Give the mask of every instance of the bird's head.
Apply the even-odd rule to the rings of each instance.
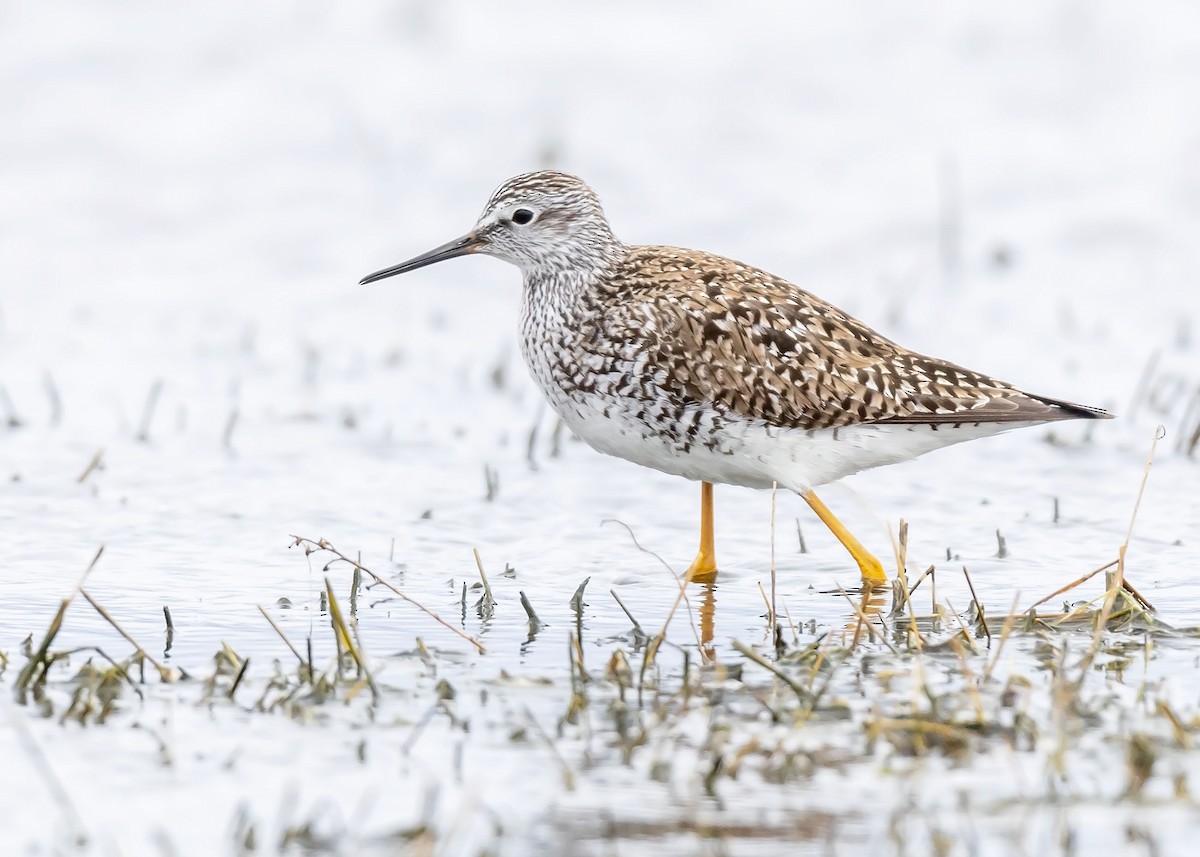
[[[474,228],[465,235],[398,265],[378,271],[364,278],[362,284],[373,282],[448,259],[475,253],[489,255],[512,263],[526,271],[557,268],[600,268],[622,247],[612,233],[597,196],[583,181],[571,175],[554,171],[538,171],[517,176],[506,181],[492,194]]]

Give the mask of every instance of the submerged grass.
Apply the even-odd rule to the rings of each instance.
[[[1193,752],[1200,710],[1181,704],[1147,678],[1158,646],[1192,640],[1200,652],[1200,629],[1175,629],[1156,619],[1114,580],[1102,598],[1058,613],[1010,612],[992,616],[986,631],[981,608],[958,613],[945,600],[929,613],[913,611],[911,589],[885,610],[878,597],[838,594],[848,605],[846,626],[812,634],[797,628],[791,641],[767,633],[759,645],[733,640],[730,652],[746,662],[695,656],[694,644],[676,645],[664,630],[648,641],[626,604],[602,608],[623,611],[635,630],[601,650],[603,671],[584,663],[597,645],[569,632],[567,682],[548,685],[561,695],[560,716],[552,727],[525,700],[528,693],[545,694],[547,685],[506,673],[488,688],[517,713],[507,733],[516,771],[529,763],[520,759],[526,735],[549,753],[564,793],[575,793],[599,770],[623,770],[622,778],[641,776],[652,786],[694,782],[699,796],[660,806],[654,817],[622,812],[602,824],[567,807],[553,814],[554,835],[597,844],[629,836],[658,841],[768,842],[792,836],[826,838],[841,825],[862,825],[857,808],[812,807],[816,823],[785,812],[770,823],[752,824],[730,801],[747,794],[774,806],[785,788],[809,788],[825,771],[920,771],[905,760],[939,758],[990,777],[999,755],[1028,753],[1044,759],[1050,778],[1018,795],[990,786],[975,798],[1034,810],[1047,798],[1062,804],[1096,799],[1092,789],[1077,782],[1072,770],[1090,756],[1118,761],[1126,773],[1103,790],[1103,802],[1190,801],[1191,779],[1179,764],[1164,769],[1162,758]],[[281,714],[302,723],[327,722],[326,705],[349,705],[368,689],[371,709],[399,711],[426,706],[401,739],[408,754],[422,742],[466,728],[456,684],[470,679],[442,656],[421,645],[418,656],[442,677],[419,695],[377,682],[376,669],[404,655],[368,660],[357,624],[343,614],[332,577],[323,579],[337,658],[319,671],[266,610],[259,608],[294,664],[264,675],[227,644],[215,653],[210,675],[196,683],[153,660],[90,595],[88,599],[132,649],[123,660],[113,660],[98,649],[54,649],[71,599],[66,599],[13,683],[16,700],[42,716],[115,728],[123,711],[153,704],[140,698],[158,685],[177,680],[179,698],[266,716]],[[380,840],[346,828],[331,832],[315,820],[278,832],[280,847],[300,842],[312,853],[334,853],[352,836],[359,853],[385,852]],[[433,847],[452,833],[429,818],[386,839],[390,846]],[[929,830],[912,823],[914,808],[890,833],[918,851],[929,843]],[[264,822],[242,819],[235,828],[241,843],[264,835]],[[1141,673],[1135,694],[1122,682],[1126,673]],[[1169,797],[1154,785],[1169,774]],[[1083,681],[1097,671],[1106,681]],[[497,598],[496,609],[516,607]]]
[[[468,808],[446,814],[422,805],[408,822],[381,832],[319,815],[270,824],[265,808],[243,807],[230,829],[238,854],[271,847],[308,853],[520,853],[572,844],[578,853],[605,853],[626,839],[670,853],[692,853],[706,843],[731,852],[751,843],[810,843],[820,851],[852,829],[873,853],[974,854],[973,842],[1019,844],[1013,853],[1075,853],[1071,835],[1049,846],[1031,833],[1031,817],[1070,827],[1072,807],[1090,807],[1120,819],[1130,840],[1159,849],[1160,831],[1137,820],[1148,807],[1194,814],[1193,781],[1199,770],[1200,700],[1171,686],[1170,676],[1200,655],[1200,628],[1172,628],[1124,585],[1132,518],[1117,557],[1018,610],[1019,594],[1007,610],[988,611],[963,568],[970,605],[960,611],[937,589],[934,565],[910,580],[907,525],[901,522],[895,550],[899,576],[891,592],[831,593],[845,607],[842,625],[795,624],[784,600],[763,588],[765,626],[759,642],[711,640],[712,603],[700,607],[701,624],[670,632],[677,607],[713,589],[682,582],[666,615],[622,599],[588,605],[580,582],[569,604],[575,620],[565,635],[567,663],[560,679],[492,666],[481,643],[465,631],[466,609],[458,628],[325,540],[295,539],[308,555],[330,554],[320,592],[328,626],[314,625],[319,650],[334,652],[331,664],[314,665],[314,639],[292,640],[268,608],[258,609],[278,639],[283,660],[266,667],[223,642],[202,679],[153,658],[83,584],[103,549],[53,616],[38,645],[28,640],[21,669],[10,679],[26,752],[37,758],[36,720],[112,729],[138,724],[166,701],[319,727],[351,720],[358,735],[357,761],[389,744],[406,760],[443,745],[456,747],[437,771],[440,790],[464,785],[463,753],[488,752],[522,781],[551,777],[557,799],[537,812],[541,830],[481,810],[488,840],[463,852],[457,844]],[[362,638],[387,619],[357,602],[363,580],[411,606],[431,633],[446,629],[472,649],[464,655],[417,643],[414,650],[369,658]],[[76,594],[88,602],[129,649],[114,658],[97,646],[57,647]],[[525,592],[493,591],[477,551],[481,617],[524,609],[532,638],[555,630],[539,618]],[[60,779],[44,756],[36,762],[83,849],[88,838],[72,801],[73,783]],[[1038,613],[1101,573],[1107,573],[1103,594]],[[627,619],[628,632],[601,640],[588,639],[590,618]],[[829,792],[830,776],[866,791],[879,813]],[[351,613],[344,613],[334,570],[346,568]],[[159,762],[171,765],[172,749],[159,738]],[[644,797],[609,801],[611,788]],[[928,610],[914,598],[922,584],[929,590]],[[663,623],[651,637],[638,619]],[[975,839],[948,832],[968,827]]]

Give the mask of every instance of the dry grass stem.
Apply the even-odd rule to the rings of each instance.
[[[647,666],[653,663],[653,659],[661,643],[665,640],[667,631],[681,602],[685,605],[697,647],[703,651],[700,634],[696,624],[690,602],[686,595],[687,581],[675,572],[671,566],[658,554],[642,546],[636,537],[631,527],[618,519],[604,519],[601,524],[615,523],[624,528],[637,549],[653,557],[671,574],[679,588],[678,594],[670,609],[659,634],[655,636],[647,650],[646,659],[643,664],[643,675]]]
[[[167,682],[172,681],[179,677],[178,671],[165,666],[149,655],[146,651],[84,588],[80,585],[78,592],[126,641],[136,649],[138,655],[152,664],[158,672],[162,681]]]
[[[382,586],[406,602],[410,604],[476,648],[481,655],[486,652],[485,648],[480,641],[451,624],[437,614],[403,592],[397,587],[374,572],[339,551],[325,539],[315,540],[293,535],[294,546],[304,546],[307,555],[324,551],[332,554],[339,560],[359,569],[373,580],[376,585]]]
[[[738,652],[757,665],[765,669],[782,681],[795,692],[802,702],[807,702],[813,698],[812,692],[800,684],[778,667],[741,642],[734,639],[730,645]]]
[[[520,591],[519,596],[520,602],[527,615],[530,635],[536,634],[544,625],[536,613],[524,591]]]
[[[635,631],[645,636],[644,631],[636,619],[623,602],[615,590],[610,589],[610,593],[618,605],[632,623]]]
[[[256,605],[260,612],[287,647],[297,659],[301,666],[306,666],[306,661],[304,657],[291,642],[283,631],[264,608],[260,605]]]
[[[483,604],[488,608],[494,606],[496,602],[489,584],[478,549],[473,548],[472,551],[482,583],[484,590]]]
[[[1106,629],[1118,594],[1124,587],[1125,559],[1140,506],[1148,480],[1158,442],[1165,434],[1164,426],[1158,425],[1155,430],[1146,464],[1144,468],[1124,541],[1118,550],[1118,560],[1113,582],[1107,591],[1096,624],[1091,644],[1081,663],[1079,681],[1081,685],[1099,650],[1100,642]]]
[[[1113,568],[1119,561],[1115,559],[1091,571],[1072,582],[1067,584],[1048,595],[1030,605],[1024,612],[1026,613],[1062,594],[1080,585],[1098,574]]]
[[[983,677],[984,682],[989,680],[992,672],[997,664],[1006,642],[1017,622],[1020,614],[1016,613],[1020,594],[1014,593],[1013,602],[1008,615],[1003,624],[998,644],[996,649],[984,670]]]
[[[980,623],[982,627],[990,649],[991,644],[991,637],[990,630],[987,623],[985,608],[978,598],[967,568],[964,564],[963,569],[963,573],[973,600]]]
[[[93,455],[86,467],[77,478],[76,482],[80,484],[84,483],[102,464],[105,450],[101,447]]]
[[[886,637],[886,635],[877,631],[873,624],[860,605],[856,604],[844,588],[839,585],[838,591],[850,605],[858,620],[854,638],[854,643],[851,648],[857,645],[860,629],[866,629],[869,639],[874,640],[877,636],[893,654],[899,654],[898,651]]]
[[[361,649],[361,643],[352,635],[343,615],[333,590],[330,580],[327,576],[324,580],[328,600],[331,623],[338,641],[340,649],[349,653],[361,675],[364,676],[373,696],[378,700],[379,692]]]
[[[27,690],[45,680],[47,670],[51,664],[49,650],[55,638],[61,629],[65,615],[76,594],[80,592],[85,581],[97,564],[104,551],[105,547],[101,545],[84,571],[71,593],[62,600],[39,646],[30,656],[17,678],[14,688],[14,693],[18,702],[24,703]]]
[[[770,531],[770,598],[768,614],[769,618],[768,623],[773,635],[777,617],[777,578],[776,555],[776,521],[777,499],[777,483],[773,482],[771,493]]]

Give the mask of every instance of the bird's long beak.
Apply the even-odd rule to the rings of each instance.
[[[360,280],[360,285],[364,285],[421,268],[439,262],[476,252],[485,243],[473,231],[463,236],[400,264],[373,273]]]

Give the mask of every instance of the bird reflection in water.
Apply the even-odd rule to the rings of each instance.
[[[823,593],[847,599],[847,610],[845,614],[842,635],[848,645],[855,645],[864,638],[869,639],[884,632],[880,626],[880,618],[887,606],[889,587],[864,585],[861,589],[847,590],[841,588]],[[699,590],[699,651],[704,662],[716,662],[716,574],[702,581],[692,583]],[[786,652],[785,629],[791,625],[792,639],[797,642],[798,629],[793,625],[786,609],[773,617],[775,626],[771,633],[772,642],[778,656]],[[767,618],[770,622],[772,609],[768,608]]]

